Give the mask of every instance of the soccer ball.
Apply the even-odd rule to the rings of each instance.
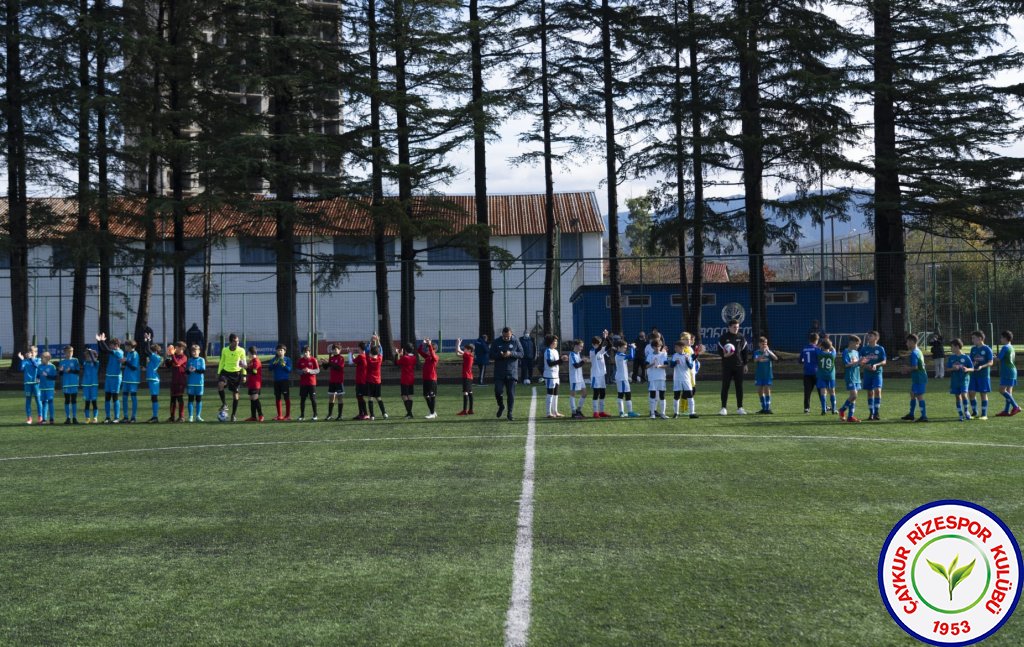
[[[736,353],[736,347],[731,343],[726,343],[723,347],[723,351],[725,355],[730,355]]]
[[[219,412],[217,417],[220,422],[227,422],[230,417],[228,413],[225,409],[221,409]]]

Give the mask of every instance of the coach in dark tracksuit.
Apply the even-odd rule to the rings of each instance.
[[[527,331],[519,339],[524,354],[523,359],[520,363],[520,381],[525,384],[530,384],[533,377],[532,373],[536,359],[536,346],[533,339]]]
[[[495,395],[498,406],[496,417],[500,418],[506,407],[503,397],[503,391],[507,398],[507,417],[509,421],[513,421],[513,411],[516,385],[519,375],[519,362],[524,356],[522,345],[513,335],[510,327],[504,327],[501,336],[491,344],[490,355],[494,365]]]
[[[739,333],[739,321],[731,320],[728,324],[727,331],[722,334],[719,340],[719,353],[722,358],[722,371],[721,402],[723,415],[726,410],[730,386],[730,381],[735,385],[738,413],[746,413],[743,409],[743,378],[748,360],[748,344],[744,337]],[[732,355],[726,357],[723,348],[728,343],[732,343],[736,350]]]

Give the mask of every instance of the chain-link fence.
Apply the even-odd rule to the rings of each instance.
[[[991,340],[1003,329],[1019,327],[1024,320],[1024,259],[983,250],[915,251],[906,253],[905,316],[907,332],[941,332],[947,340],[980,328]],[[878,291],[892,288],[875,280],[875,256],[868,252],[822,253],[765,255],[762,286],[766,303],[766,321],[758,332],[767,331],[774,347],[784,350],[799,349],[809,329],[819,328],[839,335],[861,333],[877,326]],[[204,323],[202,286],[206,269],[202,264],[187,266],[186,328],[195,322],[214,346],[230,332],[236,332],[248,343],[275,344],[277,337],[275,266],[217,262],[209,267],[209,321]],[[322,285],[321,267],[303,265],[297,275],[296,301],[300,339],[347,341],[364,339],[379,327],[374,266],[356,263],[329,285]],[[415,335],[442,340],[442,349],[451,349],[456,338],[476,339],[480,330],[478,268],[474,262],[418,265],[415,280]],[[673,339],[684,327],[696,327],[686,313],[691,291],[682,291],[678,257],[633,258],[619,260],[623,332],[629,338],[655,327]],[[563,339],[590,337],[611,326],[608,258],[565,260],[556,263],[557,278],[553,292],[555,326]],[[750,262],[746,255],[707,256],[702,266],[703,282],[700,334],[706,341],[716,339],[727,319],[734,317],[744,320],[744,331],[751,335]],[[494,328],[510,325],[517,335],[540,330],[544,296],[544,263],[516,261],[492,266]],[[72,271],[37,265],[29,269],[29,331],[37,343],[54,345],[66,342],[71,320]],[[140,266],[111,269],[111,335],[131,336],[139,306]],[[148,323],[161,343],[172,336],[173,283],[171,267],[159,267],[154,271]],[[5,355],[11,352],[10,280],[0,273],[0,344]],[[399,339],[401,309],[399,264],[396,260],[388,266],[392,336]],[[97,331],[99,269],[89,269],[86,336],[89,340]],[[688,285],[693,278],[692,262],[683,259]]]

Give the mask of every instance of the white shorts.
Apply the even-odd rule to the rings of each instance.
[[[621,394],[627,393],[631,393],[630,381],[620,381],[617,383],[618,387],[618,393]]]
[[[648,391],[665,391],[666,380],[649,380],[649,384]]]
[[[591,388],[596,389],[606,389],[606,376],[601,375],[599,376],[592,376],[590,382]]]
[[[683,380],[674,379],[673,384],[673,392],[692,391],[693,389],[692,385]]]
[[[556,387],[560,384],[560,380],[557,376],[553,378],[545,378],[546,388],[551,389]]]
[[[585,388],[585,384],[581,382],[576,383],[570,382],[570,392],[576,392],[581,391]]]

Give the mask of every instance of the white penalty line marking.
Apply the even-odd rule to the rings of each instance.
[[[476,440],[499,439],[507,440],[523,438],[522,434],[475,434],[473,435],[376,437],[242,442],[136,448],[55,454],[0,457],[0,462],[9,462],[112,455],[180,451],[203,449],[324,444]],[[1024,444],[964,441],[951,441],[907,438],[795,435],[671,433],[640,433],[588,433],[540,434],[539,438],[667,438],[684,439],[688,438],[709,439],[719,438],[737,440],[786,440],[884,443],[1012,449],[1024,449]]]
[[[537,391],[533,387],[529,413],[522,485],[517,523],[517,532],[513,563],[513,577],[510,603],[506,617],[504,646],[509,647],[526,647],[530,622],[533,539],[532,534],[535,457]]]

